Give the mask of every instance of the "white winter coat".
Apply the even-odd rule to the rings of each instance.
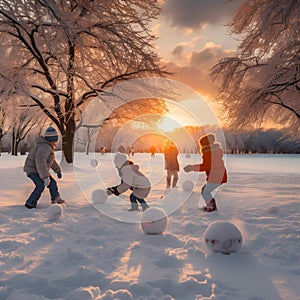
[[[145,199],[148,195],[151,189],[151,184],[149,180],[144,174],[139,171],[139,166],[137,165],[130,165],[129,163],[125,163],[119,170],[119,172],[121,179],[121,184],[117,186],[117,190],[120,194],[131,188],[133,192],[133,195],[140,199]]]

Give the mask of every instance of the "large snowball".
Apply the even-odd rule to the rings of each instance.
[[[106,190],[101,189],[97,189],[93,191],[92,194],[91,199],[92,197],[92,203],[95,204],[104,204],[107,200],[108,196]]]
[[[163,210],[158,208],[148,208],[147,210],[143,212],[141,220],[141,227],[144,233],[153,235],[162,234],[165,230],[167,226],[168,222],[167,216]]]
[[[47,210],[47,218],[49,221],[53,221],[56,220],[62,216],[63,212],[63,206],[59,204],[53,204],[49,206]]]
[[[207,247],[210,251],[215,252],[220,252],[224,254],[229,254],[233,252],[237,252],[241,248],[242,244],[242,235],[240,231],[237,226],[232,223],[225,221],[217,221],[210,224],[206,230],[204,234],[204,240]]]
[[[190,192],[192,191],[194,187],[194,183],[190,180],[186,180],[182,182],[182,189],[185,191]]]

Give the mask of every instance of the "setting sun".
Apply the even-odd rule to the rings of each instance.
[[[218,121],[214,113],[204,100],[202,99],[192,99],[180,102],[175,102],[167,101],[167,104],[169,111],[157,125],[158,128],[165,132],[169,132],[175,129],[180,128],[187,126],[193,126],[214,125],[218,123]]]

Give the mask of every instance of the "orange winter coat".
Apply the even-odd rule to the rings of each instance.
[[[202,164],[193,165],[193,171],[200,172],[205,170],[206,176],[206,180],[208,183],[221,184],[227,182],[227,172],[224,164],[223,157],[223,151],[219,143],[215,143],[211,145],[206,147],[201,148],[202,156]]]
[[[176,146],[171,146],[169,147],[165,147],[163,153],[164,151],[165,164],[165,168],[166,170],[175,171],[179,171],[178,155],[178,148],[177,150]]]

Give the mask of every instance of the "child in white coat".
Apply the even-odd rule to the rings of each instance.
[[[144,174],[139,171],[139,166],[128,160],[126,155],[122,153],[116,153],[114,159],[114,163],[119,173],[121,179],[121,183],[115,187],[111,187],[107,188],[108,195],[113,194],[117,196],[123,193],[129,189],[133,190],[130,196],[131,207],[128,211],[138,211],[138,201],[142,207],[144,212],[150,206],[146,203],[145,199],[148,195],[151,189],[151,185],[150,181]]]

